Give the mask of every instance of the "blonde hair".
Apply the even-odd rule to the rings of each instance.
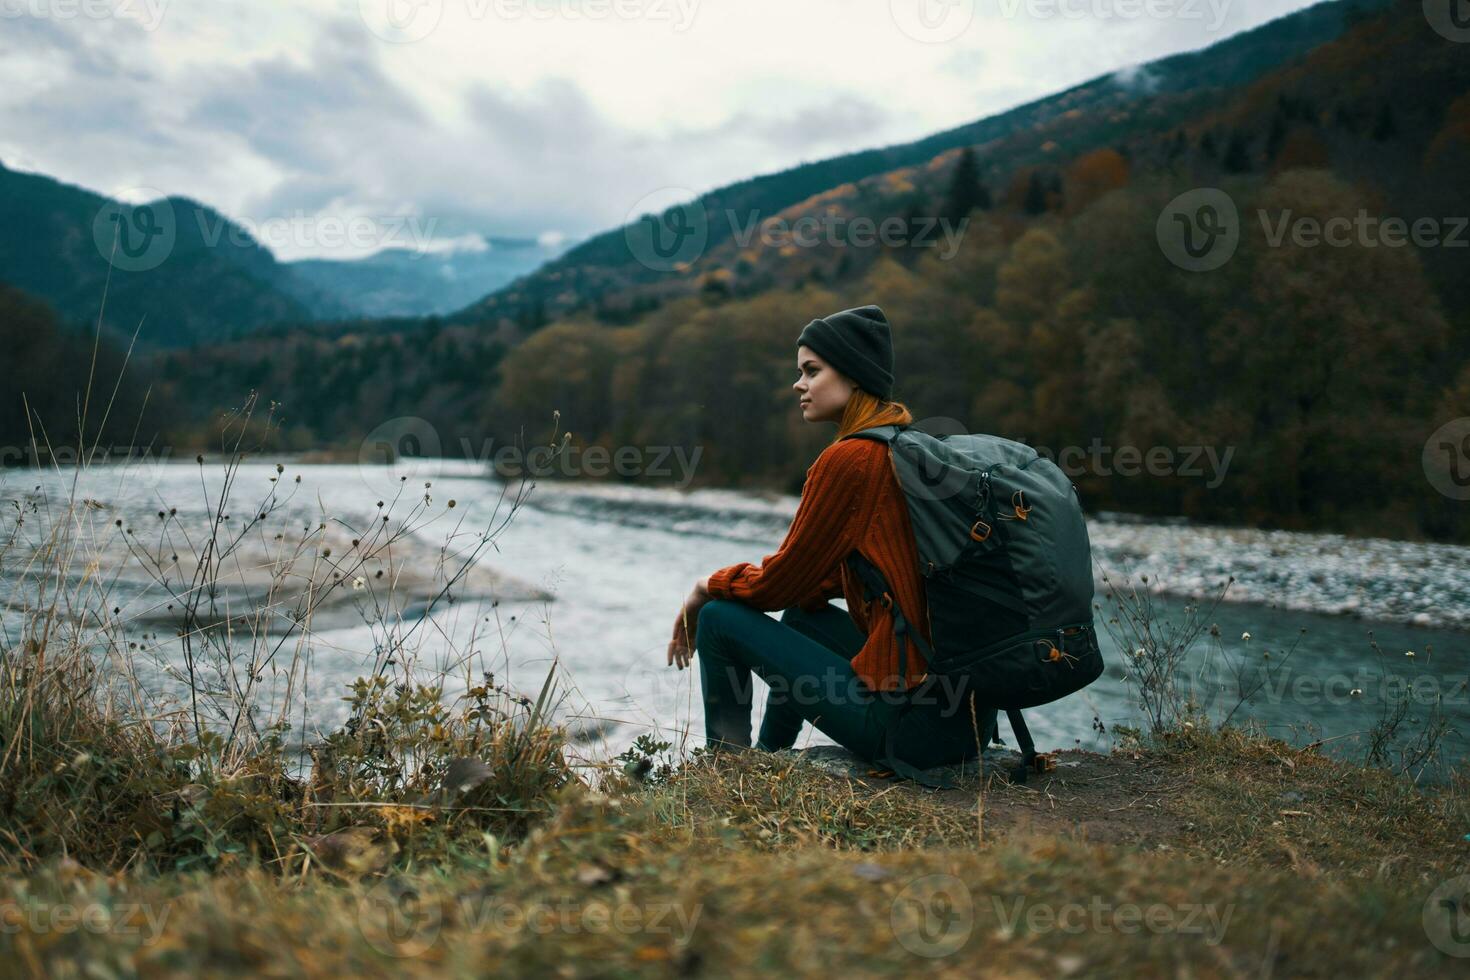
[[[838,441],[855,432],[882,425],[910,425],[913,420],[910,410],[900,402],[884,400],[862,388],[854,390],[846,406],[834,440]]]

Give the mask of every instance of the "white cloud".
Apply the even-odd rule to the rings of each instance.
[[[468,235],[587,235],[620,223],[632,203],[663,186],[705,189],[825,156],[915,139],[1153,58],[1196,48],[1306,5],[1300,0],[1198,1],[1201,18],[1101,15],[1098,0],[980,0],[975,19],[959,37],[943,45],[919,42],[900,31],[885,0],[480,0],[360,0],[440,13],[436,29],[415,43],[389,43],[368,30],[357,0],[171,0],[154,30],[144,30],[139,19],[35,16],[48,0],[5,1],[23,14],[0,22],[0,159],[109,193],[142,186],[193,197],[254,223],[304,215],[417,217],[446,240]],[[310,237],[279,247],[287,258],[322,252]]]

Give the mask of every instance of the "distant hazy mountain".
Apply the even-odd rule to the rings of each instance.
[[[388,249],[359,260],[298,260],[287,266],[302,282],[346,305],[352,315],[374,317],[421,316],[456,311],[560,256],[570,243],[547,246],[530,239],[490,238],[482,249],[458,249],[442,252],[423,252],[400,248]]]
[[[100,312],[111,256],[115,267],[107,291],[105,322],[110,331],[126,340],[142,322],[138,343],[143,348],[186,346],[238,334],[267,323],[303,320],[345,312],[346,308],[300,281],[242,228],[207,206],[178,196],[131,208],[93,192],[40,175],[12,171],[0,165],[0,279],[43,299],[67,321],[95,322]]]
[[[484,248],[428,253],[393,248],[361,260],[281,262],[243,227],[204,204],[179,196],[130,205],[44,175],[14,171],[0,165],[0,283],[10,284],[46,302],[66,322],[96,323],[106,286],[105,326],[115,341],[125,343],[139,326],[138,345],[142,349],[186,347],[238,338],[266,325],[377,317],[426,316],[459,309],[562,254],[567,245],[545,246],[529,239],[487,238]],[[114,268],[108,285],[109,257]]]

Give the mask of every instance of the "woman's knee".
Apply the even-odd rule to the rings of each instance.
[[[707,641],[722,633],[727,633],[734,622],[750,613],[750,608],[741,603],[725,599],[712,599],[699,609],[695,641],[696,648],[702,649]]]
[[[793,606],[784,610],[780,617],[780,622],[785,625],[796,627],[802,624],[810,624],[813,620],[814,616],[798,606]]]

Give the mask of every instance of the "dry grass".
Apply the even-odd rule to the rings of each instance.
[[[1453,872],[1459,852],[1443,839],[1448,801],[1409,790],[1423,827],[1341,823],[1341,847],[1373,851],[1357,861],[1307,868],[1274,847],[1245,843],[1258,814],[1227,809],[1239,792],[1216,778],[1262,764],[1282,747],[1229,736],[1118,763],[1166,766],[1182,779],[1172,803],[1183,813],[1216,812],[1217,821],[1141,847],[1094,843],[1075,834],[1001,829],[977,841],[972,813],[945,797],[902,785],[875,788],[802,765],[751,758],[692,766],[665,786],[600,793],[575,783],[556,794],[551,816],[513,848],[490,841],[458,865],[431,872],[291,879],[252,868],[232,874],[109,879],[67,866],[50,867],[26,881],[24,902],[141,903],[162,926],[137,937],[80,933],[64,939],[24,929],[1,940],[31,972],[78,976],[89,962],[157,976],[245,972],[384,975],[735,975],[848,972],[867,976],[927,972],[947,976],[1318,976],[1449,975],[1457,965],[1427,941],[1421,916],[1436,876]],[[1357,785],[1359,771],[1332,761],[1301,758],[1297,786]],[[1311,853],[1314,839],[1294,822],[1274,836]],[[1016,788],[996,785],[987,791],[999,808]],[[23,904],[13,881],[5,887],[13,909]]]
[[[1179,726],[1102,756],[1070,751],[1024,787],[974,776],[938,794],[861,771],[849,776],[786,754],[697,755],[679,768],[576,769],[557,718],[555,676],[528,697],[474,674],[457,687],[417,667],[402,622],[378,621],[375,668],[350,688],[348,720],[314,744],[309,777],[294,774],[282,740],[293,702],[255,723],[251,685],[283,642],[276,626],[236,633],[240,617],[214,615],[219,557],[245,540],[218,521],[181,599],[187,690],[173,705],[156,698],[128,668],[127,639],[64,518],[33,548],[19,641],[0,640],[0,971],[38,976],[353,975],[754,975],[800,973],[1197,977],[1449,975],[1459,963],[1428,939],[1432,891],[1464,868],[1470,782],[1430,788],[1241,731]],[[360,571],[351,564],[315,581],[340,589]],[[362,536],[337,561],[372,561]],[[325,560],[327,548],[316,541],[295,559]],[[87,502],[70,499],[62,516],[86,515]],[[445,594],[458,578],[434,574]]]

